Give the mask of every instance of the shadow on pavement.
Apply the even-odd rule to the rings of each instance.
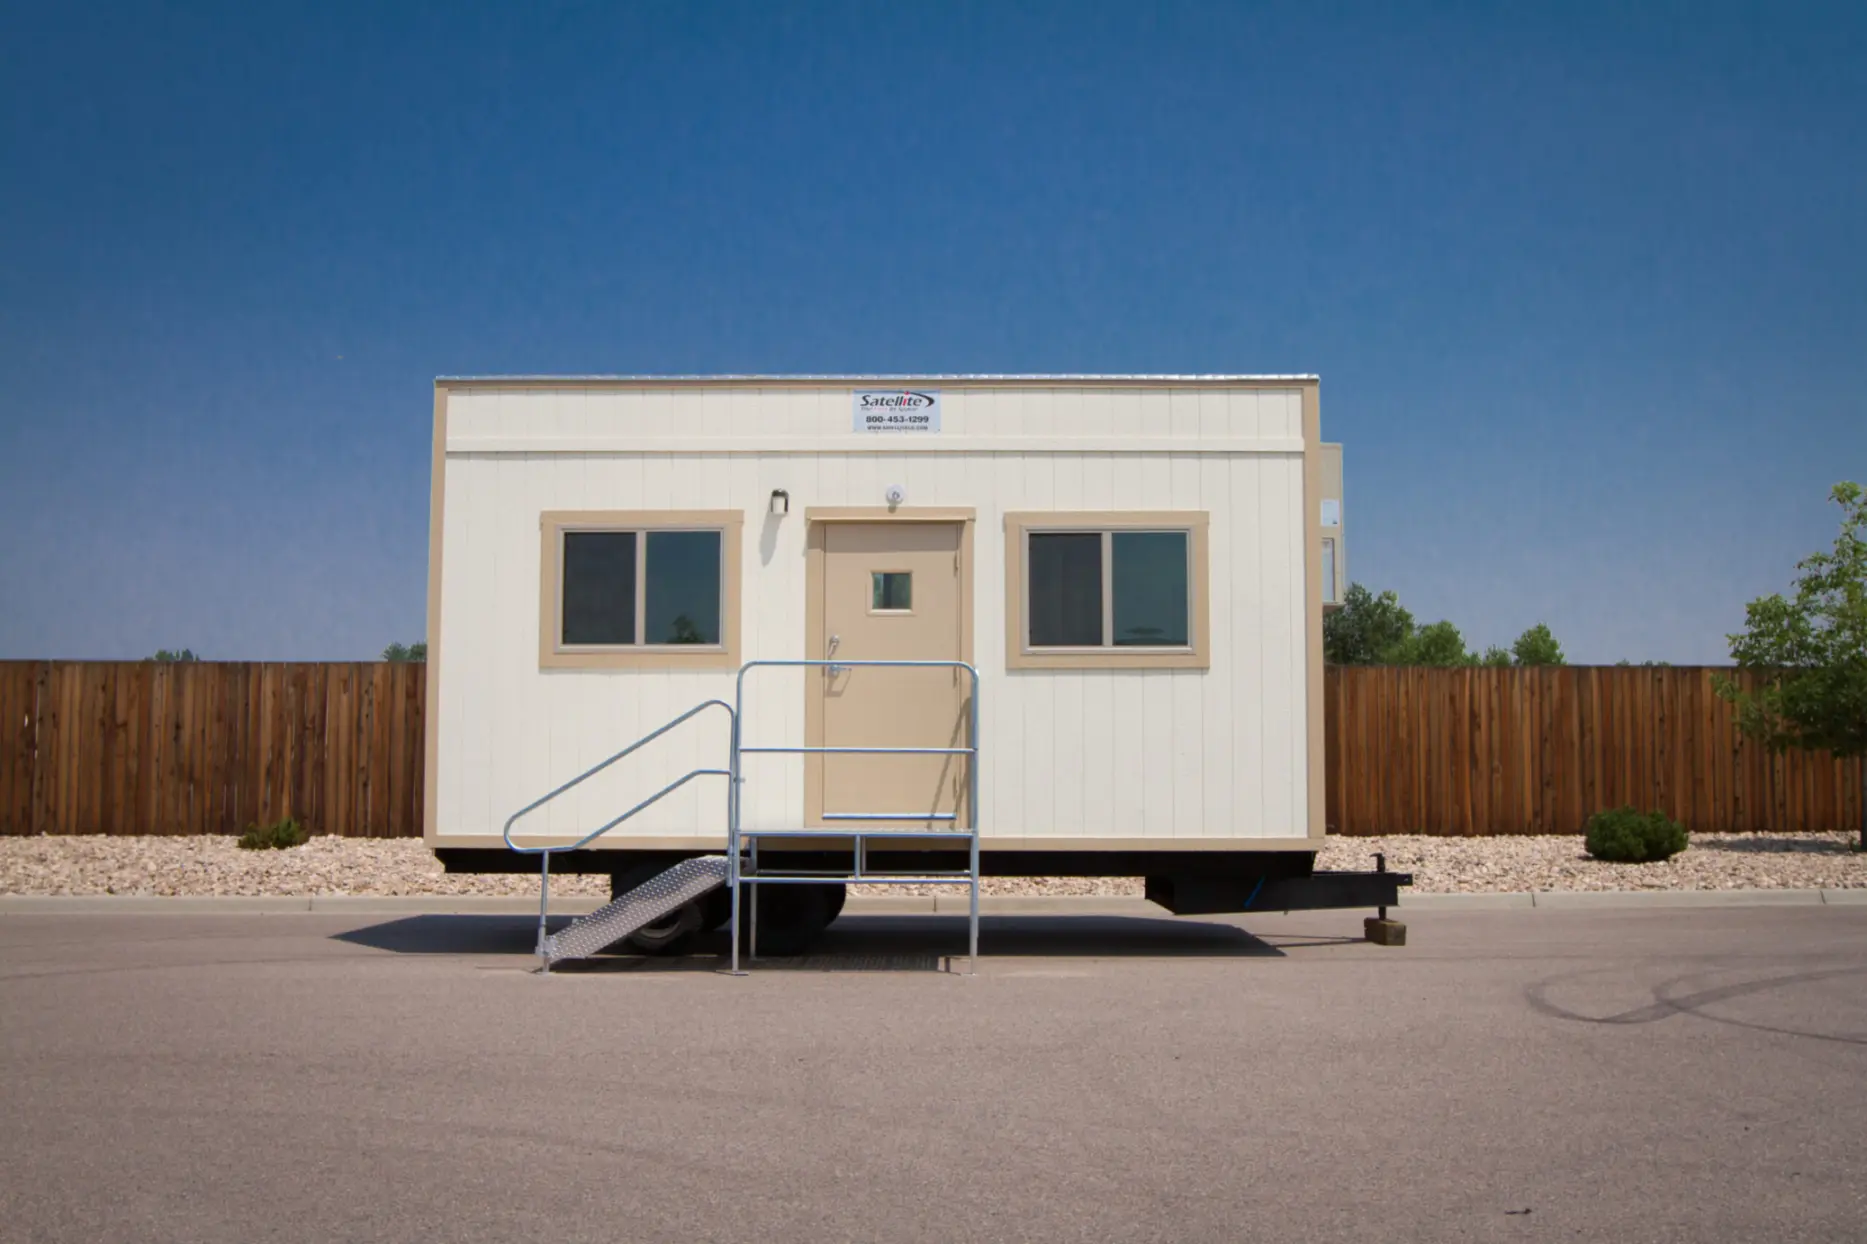
[[[402,954],[533,954],[537,938],[537,918],[520,915],[435,914],[400,918],[331,935],[332,940]],[[550,926],[554,931],[569,923],[568,917],[551,920]]]
[[[1160,957],[1214,958],[1283,957],[1283,950],[1228,923],[1127,916],[1007,916],[982,917],[980,937],[981,957],[1085,958]],[[965,917],[940,915],[851,915],[836,921],[806,956],[793,960],[760,960],[761,965],[829,970],[935,970],[944,958],[965,956]],[[536,940],[536,919],[513,915],[423,915],[396,919],[335,934],[333,940],[400,954],[533,956]],[[552,970],[574,970],[713,970],[730,945],[722,930],[699,939],[690,955],[658,958],[621,953]],[[569,923],[567,917],[550,921],[553,932]]]

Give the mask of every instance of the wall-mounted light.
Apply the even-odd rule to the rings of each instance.
[[[885,500],[890,507],[898,507],[905,500],[905,490],[899,485],[889,485],[885,492]]]
[[[768,510],[770,514],[780,516],[788,514],[789,495],[787,491],[782,489],[774,489],[770,495]]]

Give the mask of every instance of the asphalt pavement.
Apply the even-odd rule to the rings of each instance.
[[[827,1240],[1784,1241],[1867,1239],[1867,906],[1408,912],[1411,945],[1390,950],[1358,941],[1359,913],[1179,920],[1162,914],[989,916],[978,976],[961,975],[964,921],[940,914],[846,916],[812,957],[729,979],[709,953],[668,961],[616,956],[541,978],[530,971],[532,930],[524,916],[374,913],[0,914],[0,1240],[822,1241]]]

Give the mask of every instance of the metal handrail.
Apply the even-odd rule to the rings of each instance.
[[[647,735],[641,737],[618,752],[514,813],[505,824],[502,836],[508,849],[520,854],[547,854],[580,848],[623,821],[634,815],[694,777],[708,775],[731,776],[730,770],[696,769],[610,822],[574,843],[522,848],[511,841],[512,826],[521,818],[707,709],[716,706],[726,711],[732,724],[732,737],[737,738],[737,715],[733,706],[718,698],[698,704]]]
[[[512,827],[521,818],[711,707],[719,707],[728,714],[730,725],[730,740],[737,741],[738,719],[735,707],[715,698],[700,703],[513,814],[504,825],[502,837],[508,849],[518,854],[535,854],[541,857],[541,880],[538,934],[538,953],[548,972],[549,961],[546,955],[549,889],[549,864],[552,854],[579,849],[699,776],[733,777],[733,769],[699,768],[692,770],[597,829],[573,843],[536,846],[519,846],[512,841]],[[729,792],[729,807],[733,798]]]
[[[978,948],[980,863],[979,764],[980,676],[969,662],[953,660],[770,660],[748,661],[738,669],[733,703],[718,699],[705,700],[509,816],[501,833],[506,847],[518,854],[534,854],[542,858],[538,952],[549,964],[546,952],[550,857],[555,853],[579,849],[700,776],[728,777],[728,857],[731,910],[731,972],[739,976],[740,885],[813,883],[815,877],[799,873],[760,875],[757,866],[757,840],[761,837],[851,837],[857,842],[856,880],[970,885],[969,958],[975,970]],[[965,670],[971,683],[968,705],[968,747],[745,747],[742,732],[746,673],[761,667],[820,668],[940,668]],[[911,754],[968,756],[968,825],[959,827],[957,814],[926,814],[925,819],[951,820],[952,828],[936,831],[856,829],[746,830],[742,825],[743,759],[744,754]],[[728,767],[694,769],[574,842],[522,847],[512,840],[513,827],[520,819],[713,706],[725,710],[729,719]],[[866,839],[951,837],[962,834],[969,840],[969,868],[964,872],[902,877],[863,875],[863,846]],[[920,814],[838,814],[850,820],[922,819]],[[750,839],[753,874],[745,877],[742,856]],[[753,916],[756,924],[756,889]]]
[[[969,755],[968,776],[969,825],[936,832],[943,834],[963,834],[970,840],[969,868],[965,878],[970,884],[969,940],[969,970],[976,970],[979,911],[979,757],[980,675],[969,662],[954,660],[884,660],[773,659],[748,661],[739,668],[732,711],[728,808],[728,854],[731,901],[731,973],[739,975],[740,886],[745,880],[742,867],[742,837],[752,837],[754,874],[749,883],[780,882],[781,877],[759,878],[756,869],[756,843],[762,831],[743,831],[741,823],[743,774],[742,757],[746,754],[902,754]],[[746,747],[741,740],[746,673],[759,667],[830,668],[839,671],[862,668],[941,668],[966,670],[971,684],[968,705],[968,748],[824,747]],[[768,835],[792,837],[810,836],[847,837],[891,836],[887,832],[827,829],[816,831],[789,831]]]

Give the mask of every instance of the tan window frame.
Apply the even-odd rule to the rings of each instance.
[[[700,511],[548,511],[541,514],[540,668],[551,669],[737,669],[740,663],[741,543],[744,513],[736,510]],[[638,532],[636,616],[639,629],[645,616],[647,534],[655,532],[716,531],[721,535],[720,643],[716,645],[630,644],[626,645],[562,645],[563,534],[586,531]]]
[[[1117,511],[1059,512],[1015,512],[1006,514],[1006,663],[1008,669],[1210,669],[1210,628],[1209,513],[1202,511]],[[1113,585],[1108,566],[1113,533],[1123,531],[1185,532],[1188,538],[1188,608],[1189,644],[1177,647],[1106,646],[1078,648],[1033,648],[1029,642],[1029,581],[1026,569],[1029,534],[1038,533],[1102,534],[1103,538],[1103,635],[1112,633]]]

